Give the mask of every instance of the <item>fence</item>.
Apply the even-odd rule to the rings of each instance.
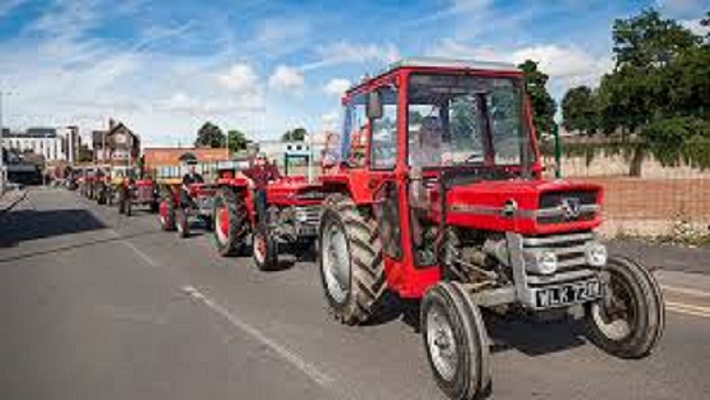
[[[565,145],[561,162],[562,175],[566,178],[600,183],[605,189],[604,210],[606,221],[605,233],[612,235],[622,233],[652,236],[674,234],[673,229],[682,223],[686,228],[697,233],[708,234],[710,227],[710,166],[706,157],[710,152],[710,140],[696,141],[691,148],[668,155],[669,151],[664,152],[638,144],[622,145],[611,143],[574,143]],[[545,162],[551,162],[552,156],[549,146],[543,146]]]

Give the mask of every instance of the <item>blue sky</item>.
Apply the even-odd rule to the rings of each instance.
[[[34,125],[55,126],[78,124],[84,133],[105,126],[111,115],[125,122],[151,145],[189,144],[203,121],[210,120],[225,128],[240,128],[258,139],[274,138],[290,127],[302,125],[315,132],[335,126],[339,110],[339,93],[352,82],[401,57],[424,55],[519,62],[527,58],[536,59],[551,77],[550,89],[557,98],[571,85],[597,83],[600,75],[612,68],[610,27],[614,19],[636,14],[650,5],[694,28],[708,5],[704,0],[601,1],[593,0],[536,1],[532,0],[339,1],[183,0],[0,0],[0,90],[11,92],[5,99],[4,124],[16,129]]]

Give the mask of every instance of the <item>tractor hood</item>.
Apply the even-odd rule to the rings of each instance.
[[[295,206],[316,205],[321,203],[326,195],[322,182],[315,180],[310,182],[304,177],[297,176],[293,177],[284,177],[270,184],[267,188],[267,201],[271,204],[286,206],[294,205]]]
[[[478,229],[513,232],[528,234],[543,234],[596,228],[601,222],[601,204],[603,195],[602,188],[598,185],[588,183],[559,180],[552,181],[515,179],[503,181],[483,181],[453,186],[448,189],[446,195],[447,212],[446,219],[449,224]]]

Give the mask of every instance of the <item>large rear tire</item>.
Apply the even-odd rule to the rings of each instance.
[[[665,310],[662,293],[656,280],[648,270],[631,259],[611,257],[608,262],[605,270],[602,275],[604,297],[598,301],[587,304],[585,316],[590,340],[607,353],[622,358],[639,358],[647,356],[659,342],[665,328]]]
[[[243,250],[248,235],[250,231],[250,222],[244,196],[228,187],[220,188],[215,199],[212,218],[214,224],[213,237],[215,245],[220,255],[227,256],[238,254]]]
[[[163,189],[161,196],[161,201],[159,207],[159,218],[160,224],[162,229],[166,231],[171,231],[175,230],[175,213],[176,205],[174,196],[171,190],[167,189]]]
[[[121,214],[125,214],[126,198],[126,192],[125,188],[121,187],[119,190],[118,197],[118,213]]]
[[[376,220],[370,215],[364,215],[350,199],[340,194],[328,196],[323,205],[324,209],[319,230],[319,264],[323,288],[330,307],[337,319],[346,324],[353,325],[366,322],[373,314],[383,296],[386,287],[385,282],[383,254]]]
[[[438,385],[451,399],[477,399],[483,397],[490,389],[490,376],[488,340],[484,323],[479,309],[473,302],[471,298],[457,282],[440,282],[429,289],[424,296],[421,306],[421,330],[427,352],[428,359]]]

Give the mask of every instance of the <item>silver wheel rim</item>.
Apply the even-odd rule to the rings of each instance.
[[[435,304],[428,310],[426,318],[426,333],[428,350],[434,367],[439,375],[446,381],[451,381],[454,379],[458,365],[457,348],[452,328],[448,318],[440,306]]]
[[[603,298],[591,305],[591,312],[594,323],[602,334],[609,339],[613,341],[619,341],[624,339],[631,334],[631,325],[629,320],[622,318],[609,316],[614,307],[618,307],[619,300],[611,288],[611,276],[608,272],[600,276],[606,287]]]
[[[338,303],[342,303],[346,300],[350,286],[350,255],[348,251],[347,240],[345,234],[338,224],[330,222],[323,233],[323,245],[321,248],[322,266],[326,285],[329,295]]]
[[[255,234],[252,240],[253,254],[258,263],[263,264],[265,259],[265,253],[260,246],[261,242],[261,241],[266,240],[260,236],[263,236],[259,234]]]
[[[221,208],[217,208],[217,211],[215,217],[215,222],[214,226],[217,238],[217,239],[220,243],[221,244],[226,244],[228,240],[228,236],[223,232],[222,227],[222,212]]]
[[[182,211],[178,212],[178,221],[177,228],[180,234],[181,233],[183,232],[183,225],[185,218],[185,217]]]

